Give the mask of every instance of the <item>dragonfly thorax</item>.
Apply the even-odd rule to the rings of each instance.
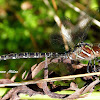
[[[83,44],[84,43],[81,44],[77,47],[75,49],[72,54],[69,55],[73,58],[71,59],[84,60],[91,60],[95,58],[95,57],[99,57],[100,55],[100,48],[96,46],[94,46],[90,44],[85,43]]]

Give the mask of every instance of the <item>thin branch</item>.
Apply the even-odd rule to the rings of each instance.
[[[39,81],[33,81],[21,82],[17,82],[9,84],[0,84],[0,87],[11,86],[18,86],[23,85],[34,84],[44,82],[51,82],[65,80],[74,79],[75,78],[87,76],[100,75],[100,72],[96,72],[92,73],[88,73],[84,74],[72,75],[59,77],[52,78],[37,80]]]
[[[57,13],[57,6],[55,0],[52,0],[52,3],[55,10]]]
[[[64,100],[69,99],[67,100],[71,99],[71,100],[79,98],[83,98],[87,96],[87,94],[83,95],[82,94],[89,92],[91,93],[93,90],[95,89],[93,89],[95,85],[99,83],[100,81],[99,79],[96,79],[96,80],[89,84],[90,85],[85,86],[80,89],[76,89],[76,91],[72,94],[65,98]],[[92,91],[91,90],[92,88]],[[81,95],[83,96],[80,96]]]

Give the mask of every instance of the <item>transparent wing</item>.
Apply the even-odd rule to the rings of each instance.
[[[85,40],[87,36],[90,29],[91,25],[93,25],[93,24],[96,19],[95,19],[99,14],[99,8],[95,8],[94,10],[89,10],[86,12],[85,12],[81,15],[80,15],[78,23],[75,25],[74,30],[73,28],[71,35],[72,33],[72,36],[74,43],[78,44],[76,43],[81,42]]]
[[[50,40],[51,47],[53,48],[55,52],[65,52],[65,49],[63,40],[61,35],[56,33],[55,34],[51,34],[49,41]]]
[[[62,44],[63,44],[61,47],[64,45],[65,49],[68,50],[68,45],[72,50],[75,46],[75,45],[79,43],[84,41],[86,39],[87,35],[87,33],[89,29],[92,24],[93,21],[96,16],[92,11],[91,15],[90,12],[88,16],[88,11],[86,14],[85,12],[80,15],[79,16],[77,20],[79,21],[75,23],[77,24],[75,24],[73,25],[71,21],[67,18],[66,20],[65,17],[63,21],[59,19],[61,18],[57,17],[59,16],[55,16],[56,24],[57,22],[58,28],[57,26],[55,27],[54,25],[54,34],[55,32],[59,34],[59,35],[62,39],[59,40],[58,36],[54,36],[57,38],[53,40],[55,40],[53,43],[55,44],[57,42],[59,42],[58,45],[54,45],[57,46],[61,46],[59,45]],[[60,42],[60,40],[63,40],[63,42]],[[57,39],[58,37],[58,41]],[[57,47],[59,49],[60,47],[59,48]]]
[[[66,37],[62,34],[61,29],[61,28],[56,25],[58,24],[55,24],[53,28],[53,32],[50,37],[50,41],[53,48],[57,50],[55,51],[62,52],[66,52],[64,51],[68,50],[68,46]],[[69,23],[68,20],[64,20],[60,22],[62,23],[60,24],[65,23],[63,24],[68,23],[65,25],[67,30],[68,28],[69,30],[69,26],[66,25]],[[59,22],[58,21],[58,23],[59,23]],[[63,28],[64,28],[64,27],[63,26]]]

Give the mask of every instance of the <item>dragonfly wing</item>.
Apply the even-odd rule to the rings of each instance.
[[[87,16],[83,16],[85,17],[81,19],[78,23],[79,24],[76,24],[74,28],[73,28],[71,33],[72,35],[72,39],[75,44],[76,45],[81,42],[85,40],[87,36],[87,33],[89,29],[92,24],[92,18],[91,18]]]
[[[78,20],[78,22],[77,22],[73,25],[69,18],[64,18],[63,22],[58,16],[55,16],[55,20],[57,24],[56,28],[55,26],[54,28],[54,32],[59,33],[62,38],[63,42],[60,42],[60,40],[57,40],[57,36],[55,40],[59,41],[58,45],[59,47],[60,43],[64,43],[63,44],[65,48],[65,50],[68,50],[68,45],[71,49],[75,49],[74,48],[78,43],[82,42],[86,39],[88,30],[89,30],[90,26],[91,26],[96,15],[92,12],[91,14],[89,13],[90,14],[83,12],[85,13],[80,14],[78,18],[75,20]]]
[[[69,23],[70,24],[71,23],[68,18],[68,20],[65,20],[65,19],[63,21],[60,21],[60,19],[56,16],[57,18],[54,19],[57,20],[58,25],[56,24],[54,25],[54,27],[53,27],[53,31],[55,33],[51,34],[51,36],[50,36],[50,41],[52,45],[54,48],[59,49],[60,52],[64,51],[65,52],[66,50],[68,50],[68,42],[67,42],[67,39],[68,39],[68,41],[70,41],[69,43],[71,44],[71,34],[70,34],[70,28],[69,28],[69,25],[67,25]],[[65,34],[62,34],[62,32],[65,33]],[[67,31],[67,35],[66,35],[66,31]],[[69,33],[70,35],[68,35]],[[62,26],[60,27],[60,26]],[[69,22],[68,21],[69,21]],[[66,23],[67,23],[67,24]],[[66,25],[65,24],[66,24]],[[65,27],[66,26],[66,27]],[[64,32],[63,31],[64,31]],[[58,51],[58,50],[57,51]],[[61,50],[61,51],[60,51]]]
[[[86,36],[86,31],[87,31],[90,25],[90,21],[89,23],[90,19],[87,18],[87,20],[85,17],[84,21],[82,18],[81,23],[80,21],[77,25],[73,25],[71,21],[70,22],[69,18],[65,19],[65,17],[63,21],[61,20],[59,20],[61,19],[57,17],[56,19],[55,17],[56,23],[57,21],[58,27],[57,26],[55,27],[54,28],[56,33],[60,33],[59,34],[61,37],[63,42],[61,42],[60,41],[61,40],[57,40],[57,37],[55,35],[56,39],[54,39],[58,41],[55,41],[55,42],[59,41],[59,44],[60,43],[64,43],[63,44],[66,50],[68,50],[68,45],[72,50],[74,48],[77,43],[84,40],[84,39],[87,35]],[[87,25],[88,23],[89,25]]]
[[[57,52],[65,52],[65,49],[63,40],[61,35],[56,33],[55,34],[51,34],[50,37],[50,43],[52,48],[53,46],[54,51]]]
[[[81,42],[83,42],[86,38],[90,29],[91,25],[93,25],[94,21],[96,21],[95,17],[96,18],[100,13],[100,9],[99,11],[100,8],[95,8],[91,10],[89,10],[85,12],[81,15],[80,15],[78,23],[76,24],[72,30],[71,35],[72,33],[72,39],[75,44],[76,45]]]

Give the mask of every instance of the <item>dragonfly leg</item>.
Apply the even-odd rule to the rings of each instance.
[[[90,59],[87,66],[87,72],[90,73],[89,69],[90,61]]]
[[[93,72],[97,72],[96,66],[95,63],[95,58],[94,60],[93,71]],[[92,76],[96,79],[97,77],[98,79],[97,75]]]
[[[93,71],[96,72],[97,72],[95,62],[95,58],[94,61],[94,66]]]
[[[94,64],[94,68],[93,70],[92,63],[92,62],[93,61],[89,60],[87,68],[87,72],[90,73],[89,68],[89,64],[91,67],[92,73],[93,71],[94,70],[94,73],[96,71],[95,67],[96,69],[95,65],[95,61]],[[93,77],[96,78],[98,77],[94,75]]]
[[[93,61],[89,60],[87,68],[87,72],[90,73],[90,69],[89,64],[91,67],[91,71],[93,69],[92,66],[92,62]]]
[[[92,60],[90,60],[91,72],[94,72],[93,63],[92,65]]]

